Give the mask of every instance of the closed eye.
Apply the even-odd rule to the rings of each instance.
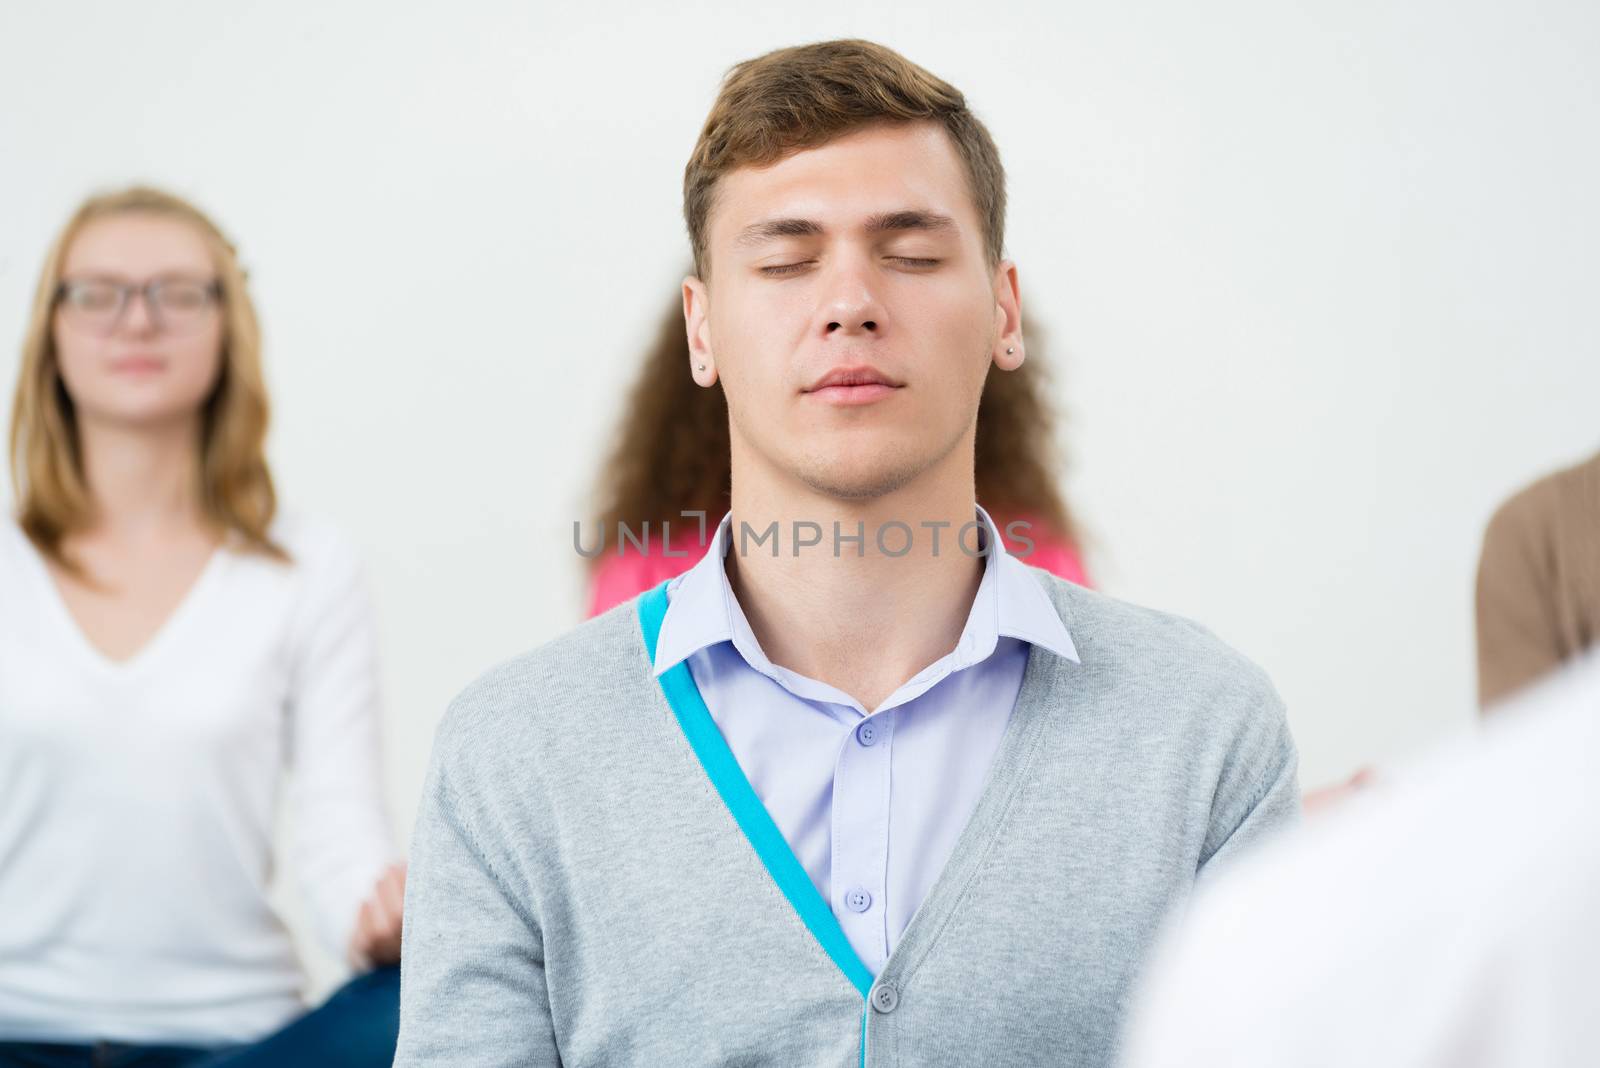
[[[943,261],[937,259],[895,256],[888,258],[893,262],[901,266],[916,269],[926,269],[936,267]]]
[[[771,277],[781,277],[798,273],[811,265],[813,261],[804,261],[798,263],[763,267],[759,269],[761,274]]]

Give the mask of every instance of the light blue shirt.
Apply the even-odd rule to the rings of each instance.
[[[837,919],[860,960],[877,975],[947,861],[975,807],[1019,692],[1031,645],[1077,662],[1074,644],[1043,587],[1023,562],[1000,550],[989,555],[957,647],[904,682],[872,712],[833,686],[775,665],[764,655],[729,584],[723,563],[732,538],[731,513],[724,517],[707,552],[694,567],[671,581],[653,667],[657,676],[684,660],[714,720],[763,804]],[[1003,545],[989,515],[977,507],[986,547]]]

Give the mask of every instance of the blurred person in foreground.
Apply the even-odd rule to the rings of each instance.
[[[1109,1064],[1126,990],[1167,907],[1207,874],[1298,817],[1297,760],[1282,704],[1264,673],[1195,623],[1106,597],[1017,560],[976,498],[974,449],[980,399],[991,365],[1011,373],[1026,359],[1016,265],[1004,257],[1004,174],[992,139],[955,88],[879,44],[839,41],[780,50],[736,66],[724,83],[685,173],[685,208],[696,271],[683,285],[690,374],[703,389],[722,383],[728,407],[732,507],[694,568],[482,677],[453,702],[439,728],[412,844],[398,1065],[550,1066],[987,1064]]]
[[[1413,769],[1393,772],[1336,811],[1253,856],[1202,890],[1162,944],[1132,1015],[1123,1068],[1589,1068],[1600,1063],[1600,723],[1600,655],[1591,654],[1497,708],[1481,732],[1456,740]]]
[[[268,417],[257,322],[235,251],[212,221],[189,203],[159,190],[135,188],[90,199],[75,212],[47,253],[26,335],[12,413],[11,456],[18,522],[0,527],[0,1066],[388,1065],[396,1036],[403,868],[395,865],[379,784],[379,706],[373,618],[355,553],[333,530],[308,518],[280,515],[263,449]],[[322,941],[363,973],[309,1014],[299,992],[305,979],[267,891],[275,869],[274,816],[286,799],[294,824],[294,866]]]

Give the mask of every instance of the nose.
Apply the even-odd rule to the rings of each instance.
[[[150,296],[148,290],[134,290],[129,295],[117,325],[118,330],[139,336],[151,334],[159,330],[160,325],[150,301]]]
[[[884,311],[870,276],[864,265],[851,262],[844,262],[835,267],[828,281],[828,286],[822,307],[823,333],[828,336],[880,335],[884,325]]]

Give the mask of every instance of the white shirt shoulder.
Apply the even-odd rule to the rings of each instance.
[[[1174,924],[1153,962],[1130,1020],[1124,1067],[1327,1065],[1401,1066],[1590,1065],[1600,1063],[1600,1015],[1592,1011],[1600,982],[1600,923],[1592,907],[1600,890],[1600,658],[1596,655],[1498,712],[1482,733],[1458,740],[1272,848],[1247,858],[1197,895],[1187,916]]]

